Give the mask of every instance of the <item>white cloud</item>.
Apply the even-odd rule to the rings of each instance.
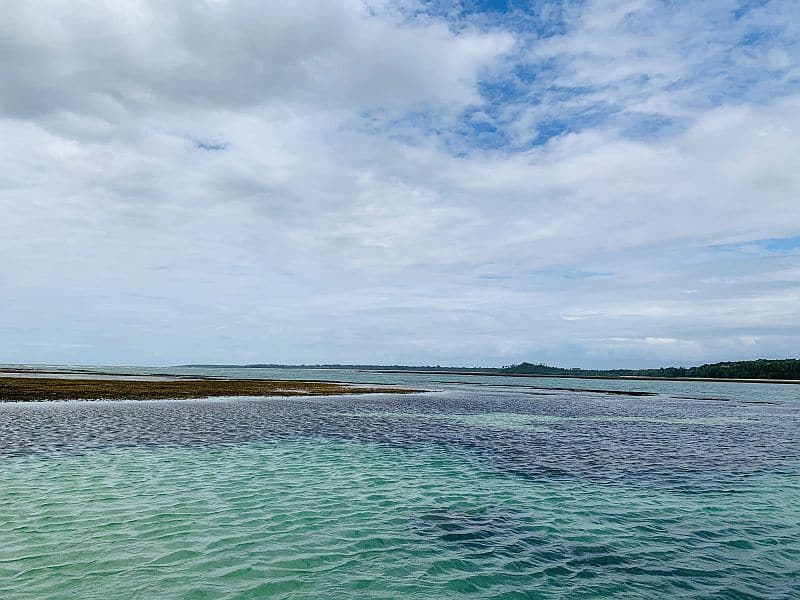
[[[468,148],[457,155],[447,143],[466,106],[479,110],[472,122],[491,122],[491,105],[477,86],[503,60],[519,60],[511,33],[452,27],[433,17],[413,17],[391,3],[342,2],[313,4],[208,2],[191,6],[142,2],[102,5],[3,3],[0,36],[8,52],[0,88],[0,237],[0,333],[7,360],[79,362],[299,361],[477,363],[543,360],[573,366],[628,366],[792,353],[800,340],[798,255],[718,252],[710,246],[800,234],[800,174],[794,164],[800,152],[800,97],[787,93],[766,103],[744,98],[717,106],[689,106],[683,91],[664,88],[701,60],[657,51],[674,34],[658,30],[650,2],[591,4],[565,36],[537,49],[565,65],[556,76],[580,82],[629,110],[671,110],[687,119],[684,127],[665,136],[629,136],[616,120],[582,127],[525,150]],[[531,111],[514,131],[517,144],[529,143],[543,113]],[[651,29],[624,37],[642,10]],[[639,85],[629,76],[640,71],[657,75]],[[545,112],[560,108],[554,98]]]

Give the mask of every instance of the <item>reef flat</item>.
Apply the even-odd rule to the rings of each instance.
[[[182,379],[171,380],[155,379],[126,379],[108,378],[102,379],[35,377],[16,377],[2,376],[0,380],[0,402],[9,402],[67,400],[145,400],[184,399],[235,396],[307,396],[386,393],[399,394],[420,391],[396,387],[343,384],[335,382],[286,380],[266,380]]]

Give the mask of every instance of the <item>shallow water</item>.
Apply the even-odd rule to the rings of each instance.
[[[435,384],[429,375],[420,377],[438,391],[422,395],[208,400],[173,402],[83,402],[1,405],[0,416],[0,598],[606,598],[792,598],[800,596],[800,410],[796,386],[770,386],[759,396],[745,383],[727,394],[683,383],[676,396],[718,397],[714,400],[689,400],[671,396],[633,397],[551,390],[547,392],[492,379],[483,385]]]

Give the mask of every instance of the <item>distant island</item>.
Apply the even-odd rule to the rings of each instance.
[[[436,372],[469,373],[476,373],[497,374],[501,372],[500,368],[486,367],[463,367],[441,366],[379,365],[355,364],[292,364],[259,363],[255,364],[194,364],[174,365],[178,368],[257,368],[288,369],[333,369],[376,371]]]
[[[554,367],[541,363],[524,362],[499,368],[479,367],[462,367],[386,365],[334,364],[309,364],[297,365],[275,364],[248,364],[244,365],[218,364],[195,364],[178,366],[188,368],[303,368],[330,369],[351,369],[369,371],[450,373],[457,374],[511,375],[592,378],[627,378],[631,377],[675,379],[687,378],[691,379],[800,380],[800,359],[760,359],[748,361],[721,362],[691,367],[667,367],[651,369],[590,369]]]
[[[691,367],[668,367],[652,369],[624,369],[596,370],[575,368],[569,369],[525,362],[520,364],[503,367],[497,371],[505,374],[518,375],[565,376],[588,377],[635,377],[733,379],[773,379],[800,380],[800,359],[781,359],[775,360],[760,359],[749,361],[721,362]]]

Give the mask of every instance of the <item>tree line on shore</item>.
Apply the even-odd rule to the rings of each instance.
[[[793,379],[800,380],[800,359],[781,359],[775,360],[760,359],[749,361],[721,362],[691,367],[668,367],[652,369],[621,369],[601,370],[552,367],[544,364],[522,363],[503,367],[498,371],[508,374],[567,376],[633,376],[674,378],[678,377],[701,378],[762,379]]]
[[[800,380],[800,359],[760,359],[751,361],[721,362],[691,367],[669,367],[650,369],[590,369],[553,367],[542,363],[524,362],[499,368],[487,367],[458,367],[433,365],[419,366],[397,365],[323,364],[287,365],[283,364],[249,364],[245,365],[211,364],[178,365],[181,367],[210,368],[284,369],[289,368],[339,369],[373,371],[435,372],[496,375],[525,375],[589,377],[623,377],[627,376],[671,378],[773,379]]]

